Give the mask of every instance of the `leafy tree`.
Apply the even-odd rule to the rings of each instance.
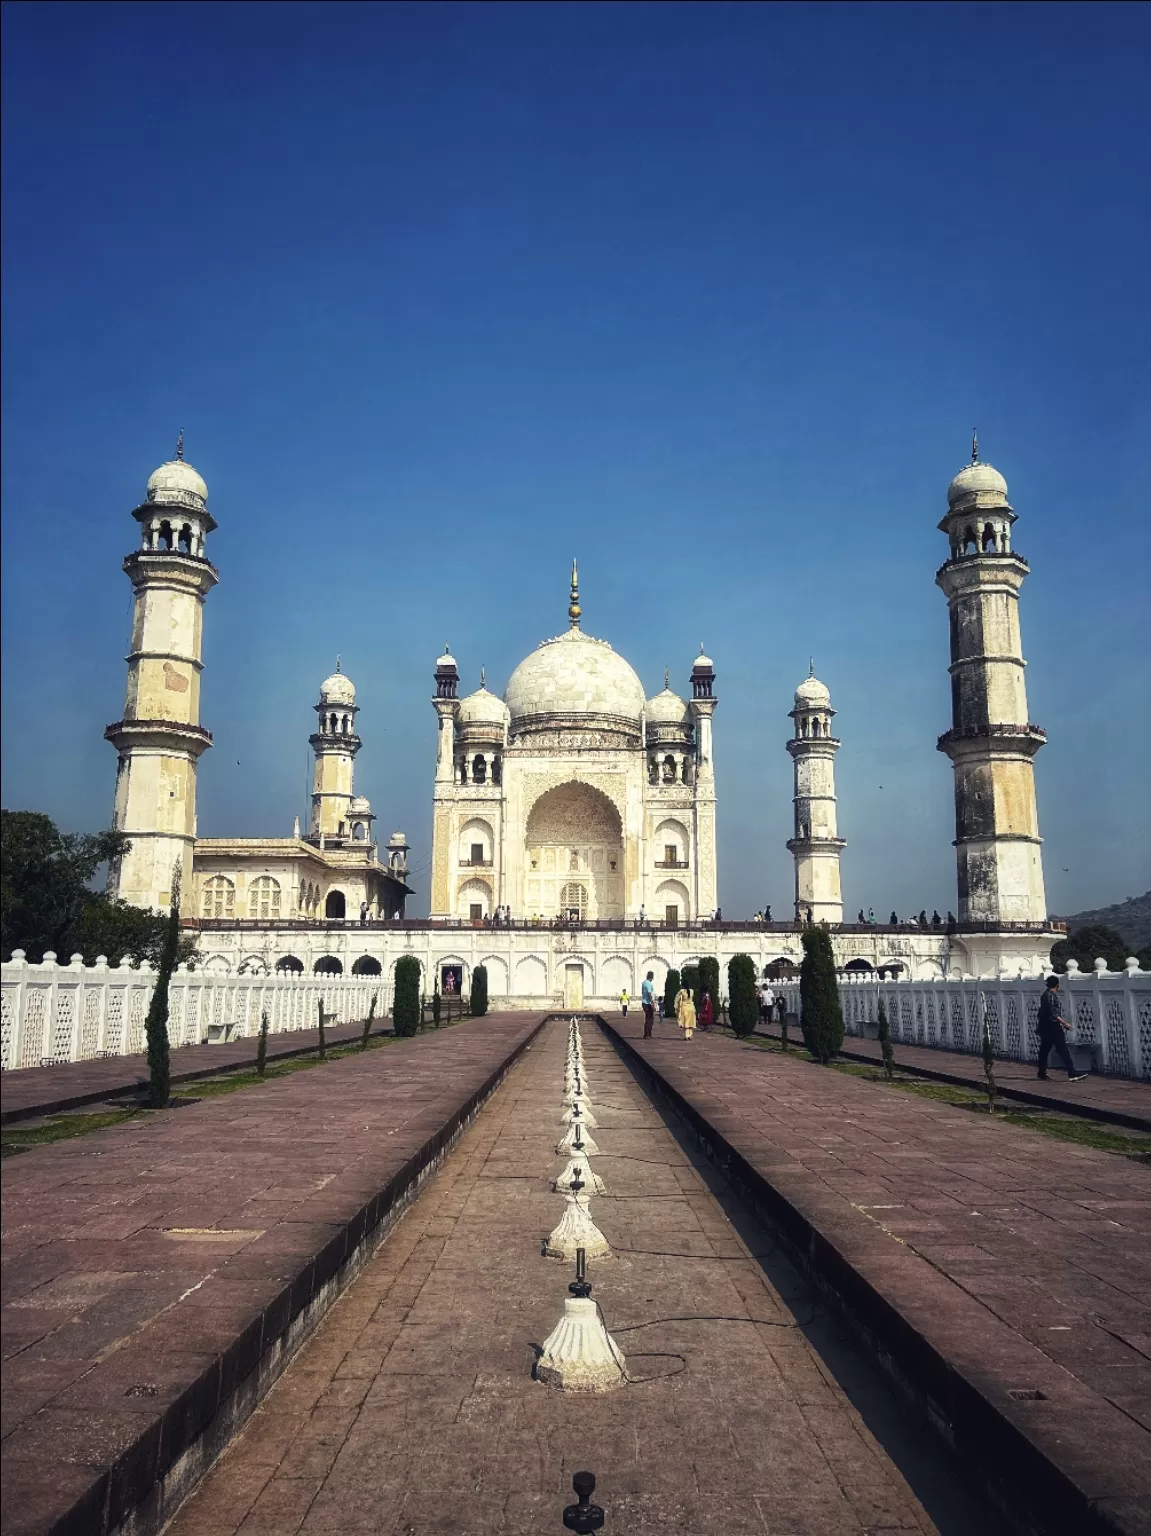
[[[414,955],[403,955],[395,963],[395,988],[393,1010],[394,1028],[397,1036],[413,1036],[418,1031],[421,1021],[420,962]]]
[[[82,908],[71,942],[87,964],[93,964],[101,954],[114,966],[126,962],[137,968],[143,960],[158,965],[168,920],[162,915],[93,893],[90,901]],[[185,933],[179,940],[178,961],[193,961],[197,956],[195,937]]]
[[[801,1026],[805,1043],[812,1056],[825,1066],[843,1045],[844,1027],[838,991],[834,958],[829,931],[825,923],[806,929],[801,936],[804,952],[800,978]]]
[[[728,980],[730,1020],[733,1031],[740,1037],[748,1036],[753,1032],[758,1018],[757,976],[755,963],[749,956],[742,954],[732,957],[728,964]]]
[[[681,972],[681,987],[691,993],[694,1004],[698,1012],[701,994],[700,970],[698,963],[692,963],[684,966]]]
[[[681,988],[681,976],[679,971],[675,969],[669,969],[666,976],[663,1003],[663,1013],[665,1017],[671,1018],[675,1016],[675,998]]]
[[[378,997],[378,993],[373,992],[367,1016],[364,1023],[360,1044],[360,1049],[365,1050],[368,1045],[375,1019]]]
[[[260,1027],[257,1044],[256,1071],[259,1077],[264,1077],[266,1069],[266,1062],[267,1040],[269,1029],[269,1023],[267,1011],[262,1009]]]
[[[706,990],[711,998],[714,1012],[718,1021],[720,1010],[720,999],[719,995],[720,979],[720,968],[718,959],[714,956],[702,957],[699,963],[700,987],[699,996],[702,1001],[702,993]]]
[[[24,950],[29,960],[39,962],[47,949],[67,960],[75,931],[84,908],[97,898],[88,885],[102,863],[124,856],[130,845],[121,833],[109,831],[92,835],[61,833],[49,817],[39,812],[4,810],[0,814],[0,838],[3,848],[3,864],[0,873],[0,950],[7,959],[16,947]]]
[[[1093,971],[1096,958],[1104,958],[1110,971],[1124,971],[1127,956],[1133,952],[1122,935],[1116,930],[1101,923],[1080,928],[1053,946],[1050,955],[1052,965],[1057,972],[1065,972],[1068,959],[1074,959],[1084,973]]]
[[[170,1048],[168,1030],[170,979],[178,961],[180,904],[180,869],[178,864],[173,873],[171,904],[156,982],[146,1018],[145,1029],[149,1075],[149,1101],[152,1109],[166,1108],[170,1097],[171,1084],[170,1069]]]
[[[486,1015],[488,1008],[488,977],[486,967],[481,964],[474,968],[472,974],[471,999],[471,1014],[475,1017],[481,1017]]]
[[[884,1071],[889,1081],[893,1079],[894,1065],[894,1051],[891,1039],[890,1026],[886,1011],[884,1000],[881,996],[878,1003],[878,1038],[881,1048],[882,1060]]]

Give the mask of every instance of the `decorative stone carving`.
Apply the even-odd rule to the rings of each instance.
[[[607,1193],[607,1185],[593,1170],[586,1156],[581,1153],[573,1156],[552,1185],[556,1193],[567,1193],[571,1191],[577,1178],[584,1188],[592,1193],[601,1195]]]
[[[547,1256],[574,1261],[577,1249],[583,1248],[588,1259],[605,1256],[610,1253],[609,1244],[590,1216],[588,1195],[581,1193],[568,1193],[563,1216],[546,1241],[545,1252]]]
[[[595,1300],[570,1296],[565,1300],[564,1313],[556,1327],[544,1342],[536,1372],[538,1380],[564,1391],[591,1394],[605,1393],[623,1384],[625,1377],[625,1358],[604,1327]]]

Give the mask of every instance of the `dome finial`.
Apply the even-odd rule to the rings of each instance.
[[[670,678],[669,667],[665,665],[665,690],[670,688]]]
[[[582,612],[579,601],[578,576],[577,562],[573,557],[570,597],[570,602],[568,613],[571,628],[578,629]]]
[[[813,657],[809,657],[809,677],[815,677],[814,668],[814,664]]]
[[[979,453],[977,429],[973,428],[972,439],[971,461],[973,464],[979,462]]]
[[[481,665],[481,688],[486,688],[486,666]]]
[[[176,460],[182,462],[184,454],[184,435],[182,427],[178,434],[176,449]]]
[[[339,653],[337,653],[336,664],[336,673],[339,674],[342,672],[341,657]]]

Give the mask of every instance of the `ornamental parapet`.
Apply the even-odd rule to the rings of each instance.
[[[937,750],[949,755],[986,743],[1012,747],[1031,756],[1046,743],[1046,731],[1035,724],[994,723],[948,730],[937,739]]]
[[[183,749],[196,758],[213,745],[212,733],[202,726],[160,718],[131,718],[112,723],[105,728],[104,737],[120,751],[129,746]]]

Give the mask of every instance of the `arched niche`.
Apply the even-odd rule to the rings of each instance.
[[[624,847],[621,817],[613,801],[599,789],[576,779],[549,788],[535,800],[528,816],[525,838],[524,912],[552,919],[561,913],[563,888],[573,882],[587,887],[586,920],[624,916]]]

